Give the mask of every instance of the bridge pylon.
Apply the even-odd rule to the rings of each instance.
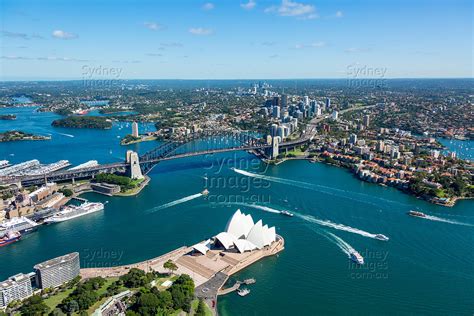
[[[144,177],[141,171],[139,160],[139,157],[137,153],[131,150],[127,150],[126,155],[126,162],[129,166],[129,170],[130,178],[135,179],[143,179]]]

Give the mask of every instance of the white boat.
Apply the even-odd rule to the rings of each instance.
[[[384,241],[388,241],[389,239],[388,237],[382,234],[377,234],[373,237],[376,239]]]
[[[350,252],[350,259],[356,263],[361,265],[364,264],[364,259],[360,254],[360,253],[354,250]]]
[[[61,211],[48,218],[44,220],[44,223],[54,223],[66,221],[72,219],[89,214],[99,211],[104,210],[104,204],[98,203],[87,202],[78,206],[72,205],[63,207]]]
[[[280,214],[291,217],[295,216],[294,215],[294,214],[287,211],[281,211]]]
[[[239,289],[238,291],[238,295],[243,297],[244,296],[248,295],[250,292],[250,290],[246,288],[242,289]]]
[[[0,225],[0,235],[4,232],[9,230],[16,231],[22,234],[28,233],[33,231],[37,229],[38,224],[35,222],[27,218],[22,216],[23,217],[17,217],[7,220],[3,221]]]

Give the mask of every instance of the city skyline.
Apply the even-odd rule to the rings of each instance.
[[[67,6],[57,1],[42,2],[29,0],[21,1],[4,0],[2,8],[0,80],[141,79],[266,79],[428,78],[472,78],[472,4],[468,1],[444,1],[388,2],[364,1],[356,5],[347,1],[223,1],[197,1],[192,3],[183,1],[157,3],[145,0],[139,7],[128,1],[117,3],[84,1]]]

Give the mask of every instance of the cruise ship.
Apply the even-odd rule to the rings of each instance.
[[[361,265],[364,264],[364,259],[360,254],[360,253],[354,250],[350,252],[350,259],[356,263]]]
[[[105,205],[101,203],[95,203],[87,202],[78,206],[72,205],[66,206],[59,212],[50,217],[46,218],[43,222],[47,224],[52,223],[62,222],[92,213],[103,210]]]
[[[38,224],[35,222],[25,217],[16,217],[9,220],[6,220],[1,223],[0,224],[0,235],[1,235],[7,231],[11,231],[9,230],[20,232],[18,233],[25,234],[34,231],[38,228]]]
[[[1,237],[0,238],[0,247],[2,247],[20,240],[21,236],[22,235],[18,232],[14,231],[9,231],[6,233]]]

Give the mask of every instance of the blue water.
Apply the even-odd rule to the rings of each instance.
[[[266,168],[250,154],[240,152],[163,162],[152,170],[150,183],[138,196],[114,198],[91,194],[84,196],[93,201],[109,201],[104,211],[64,223],[42,227],[19,242],[0,249],[0,280],[18,272],[29,272],[37,262],[72,251],[80,251],[82,267],[119,265],[152,258],[183,245],[190,245],[219,233],[237,207],[272,226],[285,238],[285,250],[277,256],[260,261],[236,275],[232,279],[256,278],[256,284],[250,286],[251,294],[243,298],[234,293],[219,298],[218,305],[220,315],[317,315],[334,314],[389,315],[412,314],[471,315],[474,310],[474,226],[473,201],[459,201],[453,209],[433,205],[395,190],[359,181],[347,170],[322,164],[313,164],[303,161],[292,161]],[[54,138],[48,142],[0,143],[0,159],[6,158],[15,162],[36,158],[46,162],[67,159],[78,163],[93,159],[105,162],[121,160],[127,148],[120,146],[116,137],[130,132],[117,124],[110,130],[81,130],[52,128],[49,122],[58,116],[50,113],[36,113],[30,108],[14,108],[0,113],[18,113],[18,121],[0,121],[1,130],[16,128],[31,132],[51,133]],[[331,232],[360,252],[365,258],[366,263],[363,267],[353,266],[335,239],[326,233]],[[315,220],[325,220],[359,229],[359,233],[340,230],[318,224]],[[416,208],[446,222],[408,217],[406,211]],[[278,210],[288,210],[297,214],[291,218],[252,207],[254,203]],[[366,236],[364,232],[386,234],[391,240],[384,242]],[[201,197],[178,203],[202,191],[205,186],[211,192],[207,198]],[[156,141],[129,147],[142,152],[155,146]],[[262,179],[235,172],[232,168],[270,177]],[[57,133],[75,135],[68,137]]]

